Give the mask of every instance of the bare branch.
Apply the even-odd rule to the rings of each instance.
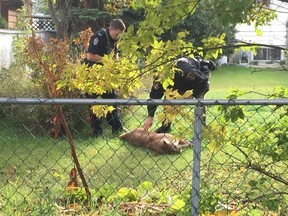
[[[233,44],[222,46],[213,47],[209,48],[203,48],[203,51],[206,52],[211,50],[224,49],[233,48],[250,47],[257,47],[255,46],[261,47],[259,46],[263,47],[267,47],[283,50],[288,49],[280,46],[278,46],[267,44],[251,43],[250,43],[243,41],[236,41],[243,44]]]
[[[48,0],[48,5],[50,12],[50,14],[54,24],[57,26],[61,25],[60,24],[60,20],[57,18],[54,7],[53,8],[53,4],[51,0]]]

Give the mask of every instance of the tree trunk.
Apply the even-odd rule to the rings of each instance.
[[[50,14],[54,24],[55,24],[56,28],[57,31],[56,36],[58,40],[62,40],[69,39],[71,33],[70,30],[71,21],[70,16],[71,18],[70,13],[73,1],[74,0],[61,0],[57,1],[56,5],[53,5],[53,4],[52,0],[48,0],[48,3]]]

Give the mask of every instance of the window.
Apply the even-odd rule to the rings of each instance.
[[[19,17],[19,13],[17,11],[13,10],[8,10],[8,28],[11,29],[16,29]]]
[[[269,48],[260,48],[262,49],[257,49],[257,53],[255,57],[254,55],[254,60],[281,60],[281,50],[279,49],[273,48],[275,49]]]

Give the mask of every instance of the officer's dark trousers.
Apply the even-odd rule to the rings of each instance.
[[[123,129],[122,124],[119,118],[118,114],[118,110],[116,104],[114,107],[115,109],[107,114],[106,119],[108,123],[112,128],[112,133],[118,132],[119,131]],[[103,130],[101,126],[101,118],[97,117],[91,110],[90,112],[90,116],[91,126],[93,130],[93,134],[95,135],[99,135],[103,133]],[[117,97],[117,96],[114,90],[113,92],[107,92],[101,95],[101,98],[104,99],[116,99]],[[93,94],[92,95],[86,94],[86,97],[91,98],[95,98],[95,99],[100,96],[99,95]]]

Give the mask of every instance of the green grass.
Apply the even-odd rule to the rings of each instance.
[[[210,90],[205,97],[208,99],[225,99],[229,93],[229,89],[236,89],[260,93],[260,94],[254,94],[245,95],[245,99],[259,99],[264,97],[260,95],[261,94],[266,95],[272,92],[275,87],[279,86],[288,87],[288,71],[285,71],[277,69],[260,69],[250,68],[235,66],[224,66],[219,68],[212,72],[210,83]]]
[[[51,203],[43,203],[48,195],[50,200],[54,202],[60,198],[63,199],[67,185],[70,180],[69,173],[73,165],[70,153],[68,142],[62,138],[55,140],[47,136],[35,136],[26,131],[15,134],[17,130],[13,130],[9,125],[1,121],[0,128],[1,133],[0,144],[1,153],[0,162],[0,171],[1,175],[0,182],[0,206],[4,207],[0,213],[5,213],[5,215],[15,215],[15,207],[20,216],[20,212],[26,214],[30,211],[41,212],[38,204],[44,205],[41,208],[51,209]],[[101,138],[85,137],[81,134],[75,137],[74,142],[79,160],[87,181],[91,190],[96,190],[106,185],[110,185],[116,190],[122,187],[137,187],[142,181],[151,181],[159,186],[163,184],[163,179],[168,178],[170,174],[177,178],[179,170],[186,172],[190,172],[192,154],[191,150],[187,150],[181,155],[161,156],[145,149],[136,148],[119,140],[111,135],[109,128],[105,128],[105,137]],[[82,185],[79,176],[77,181]],[[36,210],[31,209],[32,204]],[[133,122],[133,118],[128,121]],[[183,163],[183,159],[188,161]]]
[[[37,212],[42,214],[45,209],[49,212],[56,201],[63,197],[69,178],[69,173],[73,166],[68,143],[64,138],[54,140],[48,136],[31,134],[26,128],[16,126],[19,120],[16,116],[10,116],[10,119],[0,117],[0,147],[1,151],[0,160],[0,206],[7,215],[11,214],[18,215],[22,213]],[[106,125],[103,138],[95,138],[91,136],[91,130],[88,123],[80,134],[75,134],[74,141],[78,157],[90,189],[98,189],[105,185],[112,185],[116,190],[122,187],[135,187],[144,181],[152,181],[157,187],[165,187],[176,193],[180,193],[186,187],[191,187],[191,171],[193,155],[192,149],[187,149],[178,155],[158,155],[148,150],[134,147],[111,135],[110,128]],[[274,87],[281,85],[288,88],[288,72],[267,70],[255,72],[253,68],[233,67],[221,67],[212,73],[210,90],[206,98],[213,99],[225,98],[231,88],[268,94],[272,92]],[[242,174],[237,168],[233,174],[233,183],[229,177],[229,166],[234,163],[227,155],[227,150],[232,151],[228,148],[212,156],[207,147],[208,143],[204,140],[202,148],[203,180],[215,185],[214,178],[223,182],[227,181],[231,187],[235,186],[239,190],[234,184],[239,183]],[[142,125],[146,115],[146,107],[134,106],[126,110],[122,118],[125,126],[131,130]],[[185,138],[190,139],[192,135],[193,124],[184,120],[183,127],[187,129],[189,135]],[[218,111],[214,108],[209,108],[209,113],[214,116],[208,116],[209,121],[213,121]],[[255,93],[247,95],[247,99],[264,97]],[[249,121],[259,122],[259,118],[252,115]],[[215,162],[213,167],[206,168],[210,160]],[[222,186],[214,185],[217,190],[225,190]],[[172,133],[177,133],[177,127],[173,127]],[[155,119],[154,128],[160,125]],[[208,170],[216,175],[210,177]],[[149,93],[145,93],[142,97],[147,98]],[[260,122],[266,120],[261,117]],[[235,154],[232,158],[240,156]],[[237,128],[238,124],[232,126]],[[16,214],[14,208],[18,209]],[[265,117],[267,114],[265,108]]]

